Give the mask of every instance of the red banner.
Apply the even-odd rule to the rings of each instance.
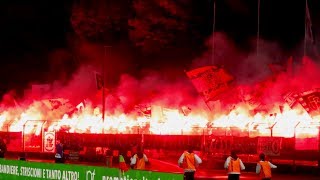
[[[228,89],[228,84],[234,80],[233,76],[227,73],[224,69],[215,67],[216,66],[205,66],[200,68],[199,68],[186,72],[187,75],[201,96],[203,96],[206,102],[214,99],[220,94]]]
[[[320,113],[320,93],[319,89],[316,89],[314,90],[301,93],[301,95],[299,99],[300,104],[302,105],[307,112],[311,115],[319,115]]]
[[[298,94],[293,92],[291,92],[287,93],[284,97],[284,99],[291,109],[293,107],[299,98],[299,95]]]

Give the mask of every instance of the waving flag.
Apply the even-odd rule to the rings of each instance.
[[[66,112],[72,108],[73,107],[70,102],[69,100],[62,98],[58,98],[54,99],[48,99],[42,100],[42,103],[44,103],[48,109],[53,110],[65,110]]]
[[[188,71],[186,73],[189,78],[194,86],[197,90],[199,94],[203,97],[206,102],[216,99],[218,95],[219,95],[228,89],[229,84],[233,81],[234,77],[226,72],[224,69],[215,67],[216,66],[206,66]]]
[[[301,93],[299,100],[299,102],[304,108],[311,116],[314,115],[319,115],[320,113],[320,90],[318,89],[313,89],[315,90],[308,91]]]
[[[293,107],[298,100],[299,99],[299,95],[297,93],[293,92],[291,92],[287,93],[284,97],[284,99],[291,109]]]

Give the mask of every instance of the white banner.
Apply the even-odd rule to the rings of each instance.
[[[46,152],[55,152],[55,132],[45,132],[44,134],[43,143],[44,141],[43,151]]]

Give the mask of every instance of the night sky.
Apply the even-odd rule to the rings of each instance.
[[[30,82],[45,82],[55,80],[55,77],[62,78],[59,74],[61,70],[71,75],[83,62],[88,64],[87,60],[82,61],[75,47],[78,42],[82,40],[74,29],[70,20],[72,13],[72,5],[81,1],[62,0],[40,1],[30,0],[32,1],[0,1],[0,18],[1,22],[0,35],[1,81],[1,94],[12,88],[20,88],[26,86]],[[126,64],[126,68],[121,68],[117,74],[128,72],[136,73],[136,71],[147,68],[160,69],[159,66],[182,69],[188,67],[194,59],[210,49],[204,45],[211,38],[212,27],[213,5],[211,0],[196,1],[192,0],[176,0],[177,4],[192,8],[189,12],[193,20],[186,23],[189,30],[183,34],[179,34],[177,40],[164,48],[163,52],[147,53],[136,48],[130,42],[127,34],[130,27],[121,26],[120,30],[112,30],[112,40],[104,39],[89,39],[90,43],[102,47],[106,44],[113,44],[113,52],[122,52],[124,48],[130,58],[121,63]],[[304,34],[305,0],[261,0],[260,34],[262,39],[277,44],[287,55],[291,53],[297,55],[301,50]],[[257,0],[217,0],[216,9],[216,31],[225,33],[227,37],[233,41],[237,49],[245,54],[253,53],[254,49],[254,41],[257,31]],[[319,15],[320,2],[316,0],[309,0],[310,11],[313,24],[313,29],[316,40],[319,27]],[[128,16],[131,17],[135,15],[130,8],[133,1],[115,0],[108,0],[108,6],[119,6],[123,13],[128,10]],[[97,6],[102,0],[97,0],[91,2],[91,9]],[[51,59],[59,56],[59,63]],[[59,49],[63,53],[54,53]],[[103,55],[102,49],[98,51]]]

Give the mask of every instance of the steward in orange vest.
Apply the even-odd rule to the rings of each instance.
[[[188,148],[188,151],[184,151],[182,155],[180,157],[178,161],[178,165],[182,168],[184,169],[184,179],[187,180],[194,180],[194,176],[197,166],[202,163],[202,161],[200,157],[196,154],[193,151],[192,147],[190,145]]]
[[[265,161],[265,154],[263,153],[262,152],[259,156],[260,160],[257,164],[256,169],[256,173],[259,174],[262,180],[271,180],[272,176],[271,168],[276,168],[278,167],[274,165],[268,161]]]
[[[232,149],[231,154],[226,160],[224,166],[225,169],[227,169],[228,175],[228,180],[239,180],[241,172],[240,174],[240,172],[245,169],[245,167],[243,163],[240,158],[239,159],[235,150],[233,150]]]
[[[139,150],[131,159],[130,165],[133,169],[144,170],[145,168],[146,163],[150,162],[149,161],[147,157],[143,152]]]

